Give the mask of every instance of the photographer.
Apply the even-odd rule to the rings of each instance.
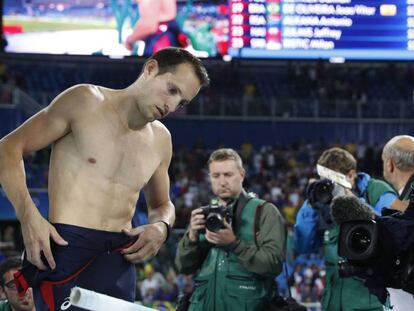
[[[406,135],[400,135],[394,137],[387,142],[383,149],[382,155],[383,165],[383,177],[399,192],[399,210],[403,212],[405,211],[409,197],[411,187],[414,186],[414,137]],[[412,295],[401,290],[389,288],[388,290],[390,294],[391,301],[394,305],[393,311],[397,311],[410,310],[414,305],[414,299]]]
[[[326,283],[321,302],[323,310],[335,311],[368,310],[383,310],[383,306],[376,296],[371,294],[361,280],[352,277],[340,278],[337,264],[342,258],[337,255],[339,228],[333,223],[329,212],[321,213],[329,207],[329,203],[323,204],[312,202],[313,207],[307,199],[298,212],[295,228],[295,248],[298,253],[313,253],[318,252],[320,246],[323,245],[326,268]],[[352,194],[370,206],[376,214],[380,214],[382,209],[392,205],[397,197],[393,189],[383,181],[371,178],[367,173],[356,173],[356,160],[349,152],[340,148],[332,148],[323,152],[318,160],[318,164],[337,172],[344,174],[352,187],[352,191],[343,188],[343,194]],[[320,219],[327,216],[328,219]]]
[[[179,243],[176,258],[176,262],[179,272],[187,274],[195,274],[195,288],[190,300],[189,310],[208,310],[212,311],[237,310],[261,311],[268,310],[267,303],[272,298],[274,291],[274,279],[281,271],[285,253],[285,245],[286,233],[284,221],[276,207],[245,192],[242,187],[245,174],[240,156],[233,149],[218,149],[212,153],[208,161],[208,166],[212,189],[217,198],[219,205],[195,209],[192,213],[189,228]],[[223,215],[233,215],[223,217],[223,228],[216,231],[211,225],[210,218],[216,209],[229,211]]]

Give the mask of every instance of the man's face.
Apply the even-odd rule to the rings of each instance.
[[[177,66],[175,72],[167,72],[158,76],[158,66],[157,62],[152,60],[147,63],[144,72],[145,79],[142,86],[139,103],[139,109],[146,119],[150,121],[163,118],[170,113],[175,111],[180,108],[186,106],[198,93],[200,89],[200,83],[191,64],[184,63]]]
[[[236,197],[241,193],[242,189],[242,185],[245,175],[244,169],[238,167],[236,162],[233,160],[226,160],[224,161],[216,161],[212,162],[209,166],[209,173],[211,181],[212,189],[213,193],[221,199],[225,200]]]
[[[13,278],[13,274],[17,272],[17,269],[11,269],[3,275],[5,281],[5,285],[3,288],[5,294],[11,306],[13,311],[30,311],[34,310],[34,303],[33,298],[32,289],[29,289],[23,297],[19,297],[15,285]]]
[[[354,169],[350,170],[346,175],[347,179],[351,184],[353,189],[355,186],[355,182],[357,175],[357,174],[356,170],[352,170]]]

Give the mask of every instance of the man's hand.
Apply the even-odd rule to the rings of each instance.
[[[135,42],[135,41],[132,37],[132,35],[129,35],[126,40],[125,42],[125,46],[128,50],[132,51],[133,47],[133,45]]]
[[[356,196],[354,192],[350,189],[343,187],[342,188],[344,189],[344,193],[345,195],[349,195]]]
[[[409,204],[409,200],[404,200],[396,199],[391,205],[389,208],[395,210],[400,211],[398,212],[404,213],[406,209],[407,209]]]
[[[194,242],[198,241],[198,231],[205,228],[205,217],[202,211],[202,208],[198,208],[194,210],[193,210],[191,214],[190,224],[189,231],[189,237],[192,242]]]
[[[236,238],[232,229],[231,225],[225,220],[224,219],[224,224],[225,228],[220,230],[216,232],[212,232],[208,230],[206,230],[206,235],[205,233],[206,238],[210,243],[222,246],[228,245],[236,241]]]
[[[123,229],[122,231],[129,236],[133,237],[138,236],[137,241],[127,248],[121,251],[124,255],[125,259],[133,263],[137,263],[149,260],[151,258],[156,255],[161,247],[165,241],[167,236],[167,229],[165,225],[161,222],[157,222],[155,223],[141,226],[131,229]]]
[[[41,216],[36,208],[27,208],[24,216],[21,220],[21,228],[26,252],[27,260],[40,269],[43,270],[48,269],[41,258],[41,252],[43,252],[48,264],[51,269],[55,269],[56,265],[51,251],[50,240],[51,239],[58,244],[63,246],[68,245],[68,242],[63,239],[52,225]]]

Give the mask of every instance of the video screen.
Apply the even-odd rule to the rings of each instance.
[[[414,60],[414,0],[204,0],[64,0],[57,1],[37,0],[4,0],[3,30],[7,41],[6,52],[124,56],[147,56],[166,46],[181,46],[201,57],[222,57],[228,55],[234,58],[279,59],[322,59],[339,58],[359,60]]]
[[[340,57],[347,59],[390,59],[409,60],[414,59],[414,0],[360,0],[356,1],[348,0],[230,0],[230,35],[229,54],[235,57],[248,58],[298,58],[303,59]]]
[[[6,52],[82,55],[104,55],[113,56],[150,55],[154,52],[167,46],[177,46],[184,47],[200,57],[215,57],[227,54],[228,42],[228,1],[200,1],[152,0],[60,0],[56,1],[40,0],[3,0],[3,31],[7,41]]]

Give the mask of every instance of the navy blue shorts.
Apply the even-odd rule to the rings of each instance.
[[[133,243],[134,239],[122,233],[109,232],[62,224],[54,224],[57,231],[69,244],[68,246],[53,245],[52,250],[56,264],[56,270],[39,270],[24,258],[23,269],[15,275],[19,293],[23,293],[28,287],[33,287],[36,311],[84,310],[70,305],[69,298],[71,289],[76,286],[91,290],[132,302],[135,298],[136,277],[135,266],[124,259],[124,255],[119,251]]]

